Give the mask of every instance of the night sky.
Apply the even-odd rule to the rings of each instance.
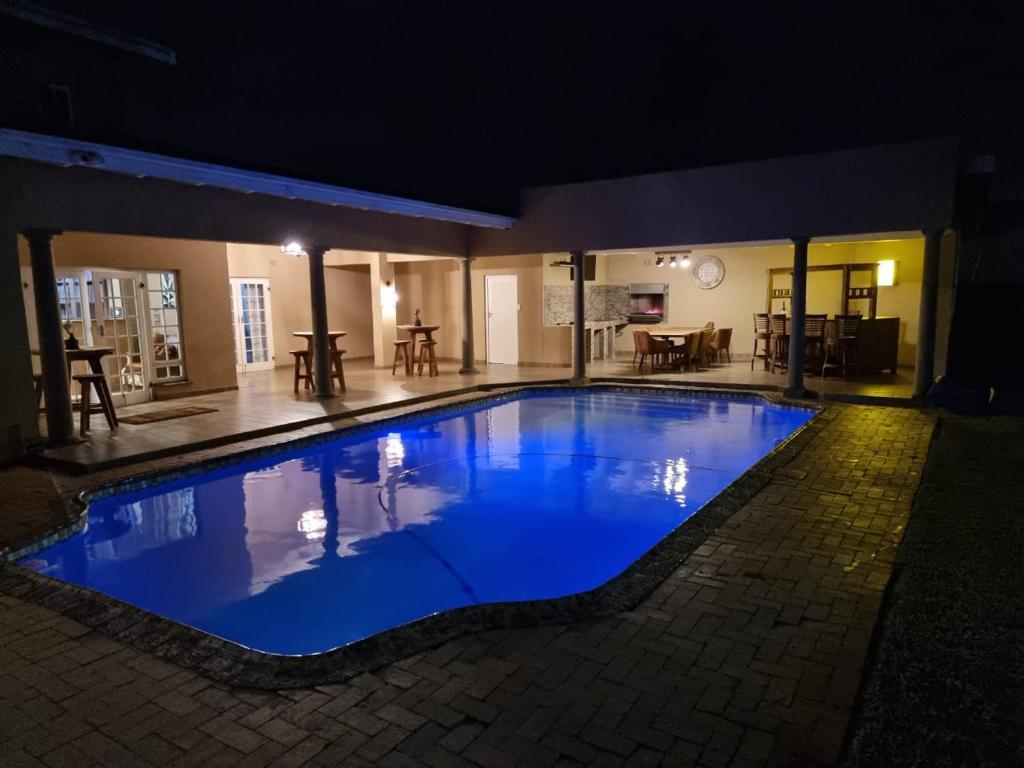
[[[54,6],[121,29],[135,31],[177,51],[178,65],[168,66],[4,19],[3,39],[45,54],[48,68],[74,80],[76,122],[71,135],[513,214],[521,186],[607,177],[951,134],[962,135],[966,153],[995,153],[1004,182],[1024,177],[1020,151],[1024,144],[1024,19],[1014,2],[803,2],[785,3],[699,2],[471,2],[192,2],[104,0],[100,2],[54,2]],[[102,89],[81,81],[89,74],[59,72],[97,51],[111,60]],[[41,128],[24,104],[10,105],[0,106],[0,122],[17,127]],[[23,80],[28,63],[12,64],[10,47],[3,65]]]

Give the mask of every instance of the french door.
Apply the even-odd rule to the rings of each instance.
[[[235,353],[236,371],[241,372],[271,369],[275,365],[274,360],[269,279],[264,278],[230,278],[230,293],[235,342]]]
[[[92,346],[107,346],[114,349],[114,353],[102,359],[102,364],[112,396],[125,404],[147,401],[150,397],[151,372],[149,351],[144,331],[146,314],[146,293],[143,287],[143,275],[136,273],[92,270],[92,274],[89,328]]]

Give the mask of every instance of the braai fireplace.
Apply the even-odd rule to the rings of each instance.
[[[630,284],[630,307],[629,322],[637,324],[645,323],[650,324],[663,322],[667,314],[668,285],[663,283],[643,283],[641,284]]]

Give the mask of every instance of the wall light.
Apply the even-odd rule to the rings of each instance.
[[[296,256],[305,255],[304,247],[297,241],[292,241],[287,244],[281,246],[281,251],[284,253]]]
[[[882,260],[878,262],[878,273],[877,284],[881,287],[889,287],[895,285],[896,268],[896,264],[895,260]]]
[[[396,308],[399,298],[397,291],[392,285],[391,281],[387,281],[381,288],[381,305],[382,309],[392,311]]]
[[[664,265],[664,257],[659,255],[656,259],[655,266],[658,267],[663,267]]]

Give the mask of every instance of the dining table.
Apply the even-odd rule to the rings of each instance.
[[[398,325],[397,329],[405,331],[410,334],[411,342],[411,353],[410,362],[416,361],[416,351],[417,335],[420,334],[424,335],[424,341],[432,341],[432,333],[440,329],[438,325],[422,325],[409,324],[405,325]]]
[[[680,339],[686,340],[691,334],[698,333],[706,330],[706,326],[694,327],[678,326],[680,327],[669,326],[649,331],[652,337],[658,338],[669,341]],[[678,364],[669,365],[666,367],[675,368],[680,368],[681,362]]]

